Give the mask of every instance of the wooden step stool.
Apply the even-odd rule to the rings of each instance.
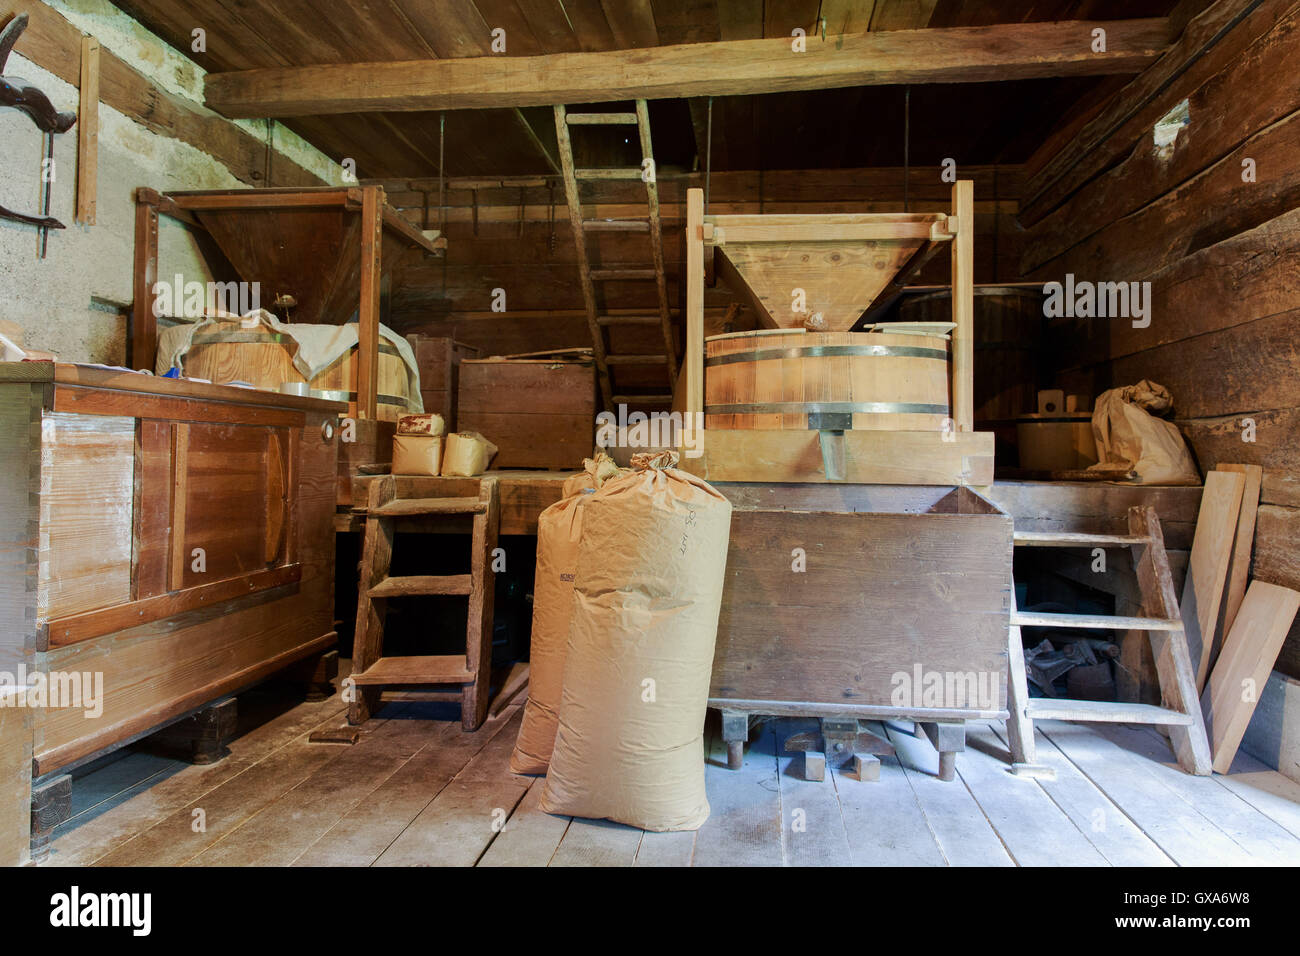
[[[1134,506],[1128,510],[1129,534],[1036,533],[1014,532],[1016,547],[1131,547],[1142,601],[1144,617],[1121,617],[1017,612],[1013,603],[1009,639],[1008,710],[1007,730],[1015,771],[1032,773],[1036,758],[1032,720],[1048,719],[1166,725],[1180,765],[1188,773],[1207,776],[1211,769],[1210,750],[1185,633],[1157,515],[1151,507]],[[1145,631],[1151,643],[1162,694],[1162,705],[1053,698],[1029,698],[1020,631],[1021,626]]]
[[[495,573],[491,570],[492,553],[498,544],[499,500],[496,478],[479,479],[477,497],[397,498],[394,476],[377,476],[370,484],[360,576],[352,676],[354,686],[347,716],[350,724],[364,723],[378,707],[383,688],[461,685],[462,726],[468,731],[476,730],[485,720],[488,704]],[[383,635],[387,603],[391,599],[430,595],[466,595],[469,601],[465,655],[383,657]],[[398,521],[451,516],[473,515],[471,571],[468,575],[389,576]]]

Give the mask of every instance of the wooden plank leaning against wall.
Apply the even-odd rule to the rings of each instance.
[[[1169,54],[1096,109],[1065,146],[1029,159],[1019,218],[1026,232],[1021,268],[1023,279],[1052,280],[1150,282],[1149,325],[1124,318],[1062,319],[1054,325],[1062,386],[1092,392],[1149,378],[1172,389],[1179,423],[1205,473],[1220,462],[1247,462],[1264,468],[1252,577],[1293,588],[1300,586],[1300,434],[1300,344],[1295,331],[1300,314],[1300,169],[1293,160],[1300,146],[1300,87],[1294,82],[1294,64],[1300,55],[1300,4],[1292,0],[1219,0],[1191,21]],[[1156,149],[1152,127],[1185,99],[1190,119],[1169,148]],[[1300,678],[1300,630],[1293,626],[1276,668]]]

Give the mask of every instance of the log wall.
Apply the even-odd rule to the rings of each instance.
[[[1060,385],[1092,393],[1149,378],[1170,388],[1176,400],[1175,417],[1205,471],[1223,461],[1263,465],[1264,479],[1252,575],[1262,580],[1300,589],[1300,364],[1300,127],[1300,88],[1293,69],[1300,55],[1300,4],[1290,0],[1219,0],[1194,17],[1167,55],[1089,113],[1070,119],[1025,166],[1019,221],[1025,229],[1020,272],[1024,279],[1151,282],[1150,325],[1140,329],[1128,318],[1059,319],[1050,324]],[[1189,119],[1169,148],[1157,150],[1153,127],[1186,100]],[[1300,623],[1296,624],[1276,666],[1287,675],[1300,676]]]

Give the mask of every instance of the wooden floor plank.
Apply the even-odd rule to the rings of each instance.
[[[1041,732],[1036,732],[1037,762],[1056,771],[1055,780],[1040,778],[1036,782],[1089,840],[1112,866],[1173,867],[1174,863],[1118,806],[1085,775]],[[1004,733],[999,737],[1005,746],[1006,738]]]
[[[479,861],[478,866],[505,867],[544,867],[549,865],[570,823],[570,817],[549,814],[541,810],[539,804],[544,785],[543,778],[535,778],[525,796]]]
[[[693,862],[694,866],[778,866],[782,864],[780,783],[777,777],[775,738],[771,727],[766,727],[746,749],[742,770],[728,771],[726,747],[716,733],[710,735],[706,752],[706,789],[711,809],[710,817],[697,832]]]
[[[319,725],[338,719],[346,708],[336,694],[320,702],[302,702],[230,742],[228,756],[213,764],[189,766],[70,831],[64,836],[52,842],[49,865],[70,866],[91,865],[214,789],[290,744]]]
[[[512,706],[501,714],[508,719],[501,728],[465,766],[401,832],[375,861],[375,866],[473,866],[493,841],[533,782],[531,778],[513,774],[509,770],[509,759],[522,717],[522,708]],[[500,739],[507,736],[511,746],[501,745]]]
[[[1120,725],[1098,727],[1098,732],[1146,762],[1149,771],[1182,799],[1213,821],[1215,825],[1248,854],[1254,865],[1294,866],[1300,859],[1300,839],[1226,787],[1220,775],[1194,776],[1181,771],[1167,741],[1149,728],[1137,728]]]
[[[633,866],[642,867],[687,867],[692,865],[696,835],[696,831],[682,831],[660,832],[646,831],[643,836]]]
[[[1068,860],[1071,866],[1107,866],[1107,860],[1033,778],[1013,776],[1009,773],[1010,757],[1003,744],[987,725],[971,722],[967,726],[967,749],[958,758],[958,774],[996,831],[1006,849],[1019,866],[1052,866]]]
[[[477,732],[467,733],[460,726],[457,706],[446,705],[446,711],[453,716],[434,722],[434,737],[426,747],[408,761],[328,830],[299,856],[293,865],[351,867],[371,865],[456,776],[480,750],[505,728],[512,710],[490,718]]]
[[[888,737],[897,750],[899,763],[945,859],[951,866],[1011,866],[1015,865],[988,819],[961,779],[946,782],[937,780],[938,754],[924,737],[915,737],[899,730],[892,724],[887,727]],[[958,755],[958,768],[965,755]]]
[[[797,733],[818,731],[820,725],[816,719],[787,719],[774,722],[778,773],[782,812],[782,851],[784,864],[788,866],[852,866],[852,857],[842,815],[834,775],[828,769],[822,781],[805,780],[804,755],[785,753],[785,742]]]
[[[404,719],[392,714],[378,731],[363,736],[334,760],[271,803],[191,861],[190,865],[213,866],[286,866],[294,861],[325,832],[365,799],[434,738],[437,729],[426,720]]]
[[[1286,829],[1291,834],[1300,837],[1300,783],[1290,779],[1243,751],[1238,751],[1229,774],[1218,777],[1219,782],[1239,797]]]
[[[1119,746],[1103,735],[1104,725],[1085,725],[1046,721],[1036,724],[1037,728],[1156,844],[1179,865],[1252,865],[1251,856],[1218,827],[1213,819],[1182,798],[1154,773],[1158,765]]]
[[[644,830],[606,820],[573,818],[556,850],[550,864],[554,867],[611,867],[633,866]]]
[[[834,777],[853,865],[890,867],[907,866],[946,866],[946,861],[903,768],[895,757],[885,756],[881,758],[880,780],[872,782],[860,782],[846,775],[836,773]]]
[[[189,766],[185,761],[144,751],[128,749],[120,752],[116,759],[102,766],[74,776],[71,798],[71,816],[54,830],[55,838],[65,833],[82,826],[148,788],[159,783]]]
[[[311,744],[304,735],[276,753],[275,759],[261,761],[200,797],[97,861],[100,866],[164,866],[184,864],[239,827],[273,801],[341,756],[343,748],[338,745]]]

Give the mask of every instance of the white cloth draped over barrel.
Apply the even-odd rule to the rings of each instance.
[[[253,329],[261,326],[292,339],[298,346],[293,358],[294,366],[308,382],[359,343],[359,326],[355,318],[342,325],[296,323],[284,323],[263,308],[249,312],[239,320],[246,328]],[[155,374],[164,375],[172,368],[181,369],[183,357],[190,349],[194,336],[217,323],[218,317],[206,316],[193,323],[180,324],[160,332]],[[423,413],[418,368],[413,351],[405,338],[381,323],[378,336],[397,350],[407,370],[411,413]],[[231,321],[231,316],[221,316],[224,321]]]

